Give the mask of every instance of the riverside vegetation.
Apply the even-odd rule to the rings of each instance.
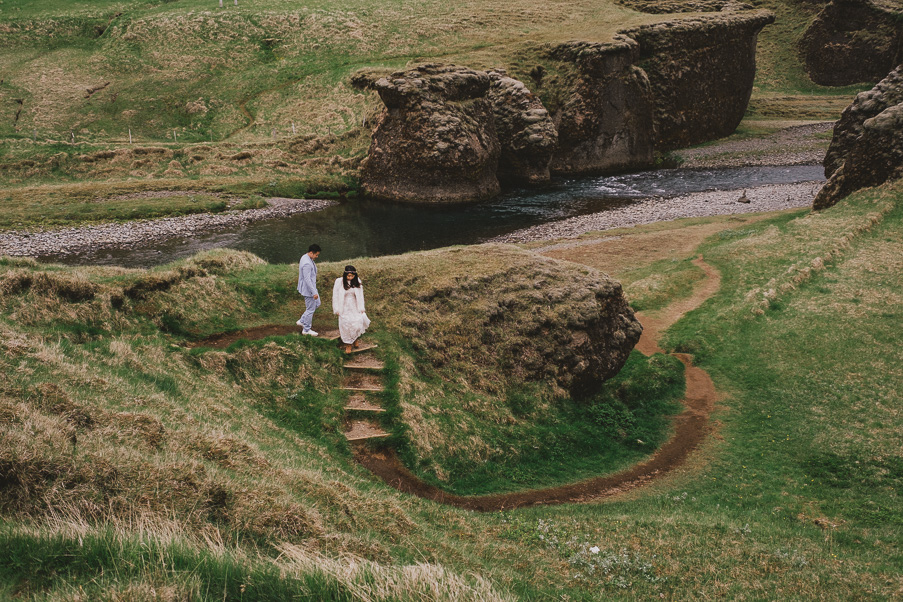
[[[214,332],[293,318],[299,305],[290,299],[294,266],[267,265],[250,255],[224,250],[152,271],[44,266],[20,258],[2,262],[2,408],[3,548],[1,592],[27,599],[424,599],[576,599],[703,596],[846,599],[894,597],[901,584],[900,421],[901,360],[898,339],[903,186],[898,183],[860,192],[820,214],[801,209],[760,218],[712,218],[716,231],[693,250],[723,273],[720,293],[670,329],[665,347],[693,354],[726,395],[717,412],[718,429],[683,470],[649,487],[603,504],[541,507],[499,514],[475,514],[398,494],[354,465],[340,431],[342,400],[336,391],[341,355],[327,342],[292,336],[237,343],[225,351],[183,348],[184,341]],[[473,469],[488,459],[479,488],[511,489],[621,466],[639,451],[625,439],[637,427],[664,433],[637,408],[637,398],[661,400],[660,419],[679,390],[680,374],[663,356],[637,357],[593,400],[571,400],[551,386],[499,368],[511,360],[455,338],[454,320],[469,319],[438,302],[415,324],[403,306],[429,300],[429,276],[437,279],[433,297],[441,300],[445,268],[430,273],[433,252],[361,261],[373,300],[382,285],[394,287],[374,313],[390,371],[386,425],[407,424],[394,438],[422,475],[459,491],[478,491]],[[685,294],[697,268],[678,258],[635,264],[622,258],[616,272],[635,301],[650,313]],[[538,266],[552,291],[563,296],[555,309],[566,324],[589,268],[541,260],[511,247],[485,246],[460,251],[479,257],[487,273]],[[426,276],[410,299],[392,285],[388,264],[416,269]],[[575,420],[581,436],[621,440],[622,453],[571,440],[555,421]],[[461,304],[478,304],[500,282],[489,277],[464,288]],[[530,337],[527,308],[514,308],[507,337]],[[684,228],[685,223],[640,227],[653,234]],[[591,466],[561,462],[570,455],[590,457]],[[460,434],[446,427],[460,420],[467,428]]]

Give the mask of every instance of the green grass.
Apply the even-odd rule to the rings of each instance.
[[[357,183],[352,177],[335,177],[312,174],[304,177],[258,179],[233,177],[195,179],[177,184],[176,180],[116,182],[73,182],[69,184],[48,184],[9,189],[0,192],[0,229],[16,230],[32,228],[73,226],[94,223],[181,216],[203,212],[212,213],[227,210],[259,209],[266,206],[266,198],[277,197],[330,199],[352,198],[356,196]],[[182,189],[184,193],[174,192],[172,188]]]
[[[52,225],[66,225],[86,222],[117,221],[185,215],[197,213],[214,213],[223,211],[228,207],[226,202],[212,195],[198,194],[190,195],[167,196],[163,198],[115,201],[107,201],[100,203],[86,203],[78,205],[67,203],[49,206],[39,202],[19,207],[28,217],[29,222]]]
[[[704,278],[703,271],[691,263],[692,258],[681,260],[662,260],[640,268],[625,271],[621,276],[626,292],[631,301],[631,307],[638,311],[653,311],[658,310],[679,299],[687,297],[692,294],[694,285]]]
[[[503,599],[484,582],[445,571],[442,567],[423,565],[394,568],[359,560],[349,568],[338,562],[330,564],[309,551],[291,547],[283,548],[281,562],[275,563],[272,558],[250,557],[237,550],[212,551],[201,549],[177,538],[165,541],[149,537],[131,536],[109,530],[87,533],[55,534],[38,530],[30,532],[7,524],[0,524],[0,541],[7,552],[0,562],[0,595],[24,599],[37,599],[48,593],[58,599],[86,596],[96,600],[117,599],[209,599],[242,601],[299,600],[354,601],[363,598],[375,600],[402,600],[427,595],[432,599],[454,600],[475,597],[491,600]]]
[[[537,385],[527,385],[508,391],[503,400],[493,400],[475,391],[465,392],[443,384],[441,377],[434,377],[420,386],[430,387],[430,405],[439,406],[442,417],[434,422],[455,447],[453,452],[434,449],[427,458],[417,454],[416,436],[406,424],[396,431],[400,437],[402,454],[411,468],[428,482],[459,495],[477,495],[555,486],[623,469],[645,458],[667,439],[670,432],[670,417],[680,411],[679,400],[684,391],[683,366],[673,357],[658,355],[649,359],[635,352],[617,376],[606,382],[602,390],[592,398],[578,402],[568,399],[543,401],[544,391]],[[486,404],[503,403],[505,407],[497,409],[507,420],[468,421],[455,409],[463,403],[465,407],[476,408]],[[467,451],[466,444],[452,434],[460,430],[472,442],[477,439],[481,445],[476,453]]]
[[[151,588],[208,599],[234,596],[235,583],[279,599],[284,584],[326,593],[372,582],[370,575],[421,575],[425,581],[403,581],[381,599],[420,599],[422,583],[446,578],[459,585],[458,599],[509,595],[518,599],[689,599],[893,599],[901,584],[900,449],[901,358],[896,326],[900,319],[903,191],[898,183],[859,193],[818,215],[798,210],[707,241],[698,251],[722,272],[721,292],[670,329],[665,345],[692,353],[723,393],[708,441],[679,472],[605,503],[534,508],[498,514],[473,514],[401,495],[352,464],[336,427],[342,400],[331,395],[340,357],[330,345],[279,338],[217,351],[187,351],[171,346],[185,338],[160,332],[159,316],[165,309],[195,337],[214,331],[223,323],[244,326],[294,318],[297,308],[291,289],[294,266],[266,266],[244,254],[214,253],[150,274],[106,268],[41,268],[27,260],[3,259],[0,329],[0,424],[10,445],[2,446],[4,546],[30,551],[2,557],[4,595],[36,600],[70,598],[79,586],[95,598],[140,597]],[[415,457],[428,457],[415,444],[424,426],[411,418],[412,390],[438,379],[465,392],[498,370],[474,360],[464,385],[396,341],[411,338],[403,322],[380,303],[380,282],[395,282],[379,260],[367,260],[368,298],[390,366],[388,404]],[[632,360],[618,378],[635,384],[616,387],[617,401],[629,409],[649,396],[648,362]],[[548,404],[540,389],[506,387],[495,399],[514,416]],[[461,255],[434,252],[384,260],[397,271],[435,261],[438,279],[451,271],[445,261]],[[169,286],[114,306],[114,291],[138,283]],[[599,425],[623,424],[623,410],[616,405],[595,417]],[[389,287],[397,313],[401,296],[422,294],[419,286]],[[498,430],[482,411],[469,418],[475,427]],[[9,275],[24,272],[47,272],[28,286]],[[481,256],[488,270],[498,247],[486,247]],[[455,437],[431,440],[435,448],[450,449]],[[462,419],[473,411],[464,395],[458,399]],[[363,558],[380,566],[358,574]],[[513,255],[501,253],[499,265],[511,266]],[[56,326],[84,324],[83,333]],[[433,594],[428,599],[456,599],[451,594]]]

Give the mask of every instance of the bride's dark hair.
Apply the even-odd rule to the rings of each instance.
[[[342,277],[342,281],[345,291],[351,287],[356,288],[361,288],[361,283],[357,274],[356,268],[354,266],[346,265]],[[354,278],[349,281],[347,277],[348,273],[354,274]]]

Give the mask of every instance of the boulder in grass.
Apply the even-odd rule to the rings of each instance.
[[[590,268],[543,257],[506,245],[475,245],[388,257],[366,259],[363,264],[370,290],[405,291],[403,304],[393,295],[368,297],[368,310],[380,317],[388,330],[398,333],[422,359],[452,380],[466,381],[475,389],[498,393],[532,382],[543,383],[561,392],[580,398],[596,392],[604,381],[619,373],[643,331],[618,282]]]

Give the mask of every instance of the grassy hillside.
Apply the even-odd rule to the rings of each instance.
[[[838,88],[821,86],[813,83],[808,77],[797,49],[797,43],[823,5],[789,0],[761,0],[756,6],[774,11],[776,18],[775,23],[765,28],[759,36],[757,51],[757,76],[747,116],[752,120],[836,120],[858,92],[871,88],[872,83]]]
[[[567,3],[568,11],[523,0],[514,0],[488,8],[466,2],[303,3],[273,0],[220,9],[210,0],[181,0],[174,2],[5,2],[0,18],[5,30],[0,62],[4,71],[4,109],[22,108],[18,118],[0,122],[0,136],[12,138],[67,140],[74,131],[77,141],[106,143],[126,141],[129,128],[136,140],[160,142],[266,142],[299,134],[323,135],[342,133],[358,126],[377,101],[372,94],[355,91],[348,84],[349,75],[363,66],[398,68],[412,61],[434,58],[484,64],[509,64],[519,47],[578,36],[606,39],[621,26],[654,19],[607,3]]]
[[[9,0],[0,5],[0,166],[2,228],[60,225],[71,222],[129,218],[131,214],[105,210],[106,199],[123,194],[164,189],[187,189],[212,194],[294,196],[354,193],[358,164],[369,146],[369,120],[381,105],[374,93],[355,90],[349,84],[350,75],[362,68],[395,69],[433,59],[479,67],[506,66],[513,75],[528,81],[542,45],[574,39],[607,40],[619,29],[673,17],[638,13],[612,2],[537,3],[532,0],[510,0],[490,6],[465,0],[363,3],[256,0],[218,8],[217,0],[131,1],[82,0],[77,2]],[[814,11],[809,5],[768,0],[760,5],[775,11],[779,20],[760,34],[759,71],[749,116],[760,122],[835,119],[860,87],[837,90],[814,86],[806,79],[794,45]],[[198,210],[187,201],[167,204],[165,215]],[[156,216],[157,210],[139,208],[138,215]],[[745,128],[746,135],[768,126],[760,124]]]
[[[797,211],[723,230],[697,249],[723,273],[721,292],[670,330],[668,347],[693,353],[725,395],[717,413],[718,429],[684,471],[615,501],[480,515],[400,495],[351,463],[339,430],[338,353],[329,343],[287,337],[238,344],[224,352],[173,347],[187,336],[295,317],[291,266],[269,266],[243,254],[207,255],[155,272],[92,268],[40,268],[24,260],[3,260],[0,400],[3,539],[0,592],[25,599],[288,599],[296,595],[333,599],[611,599],[713,597],[855,599],[892,598],[901,586],[900,439],[903,378],[898,337],[903,187],[898,184],[861,192],[824,213]],[[444,327],[404,324],[402,311],[384,316],[379,336],[395,366],[398,399],[413,406],[388,418],[409,426],[411,453],[442,467],[440,447],[459,445],[452,436],[426,453],[413,442],[425,434],[411,411],[473,414],[469,427],[497,433],[501,423],[476,406],[498,396],[479,366],[505,358],[490,355],[465,373],[452,355],[446,370],[439,358],[405,349],[419,336],[438,336]],[[647,306],[658,307],[669,280],[692,281],[683,269],[668,271]],[[517,255],[483,251],[488,273],[511,264]],[[536,416],[503,427],[531,444]],[[380,298],[380,263],[367,265],[369,298]],[[580,268],[548,264],[563,284]],[[464,401],[457,409],[438,403],[437,390]],[[627,290],[638,290],[629,274],[648,284],[649,274],[625,271]],[[543,402],[541,386],[519,401]],[[429,397],[406,394],[405,386],[418,388]]]

